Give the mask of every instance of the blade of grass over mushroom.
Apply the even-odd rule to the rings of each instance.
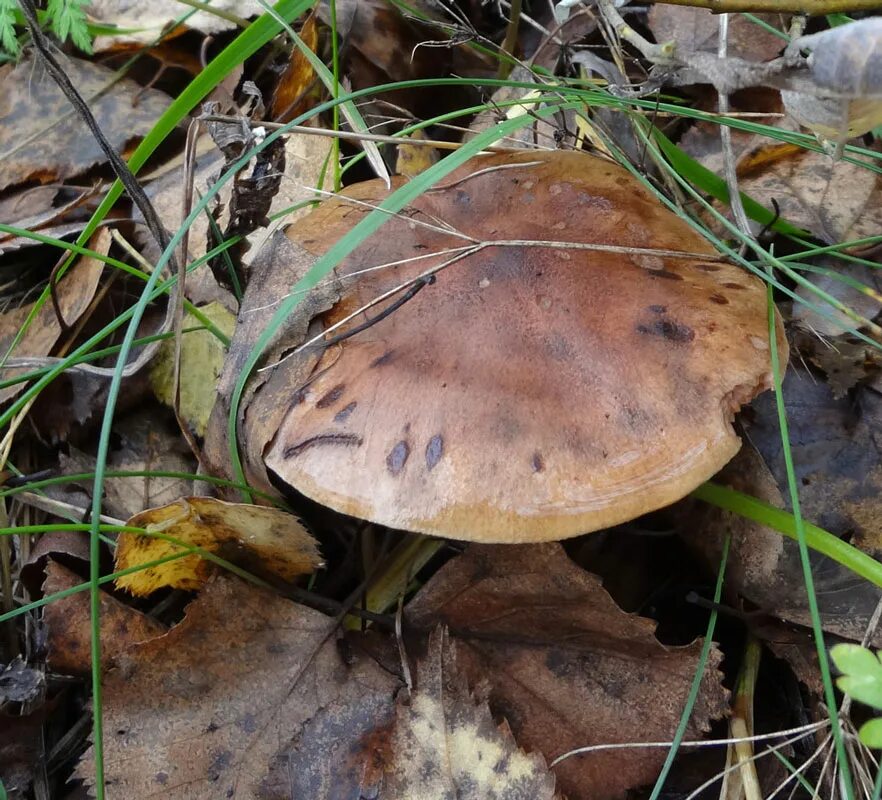
[[[846,328],[847,332],[869,345],[878,348],[878,343],[857,326],[866,326],[875,331],[875,323],[855,314],[853,310],[823,290],[789,265],[783,262],[759,244],[756,239],[746,237],[743,232],[702,196],[690,182],[680,175],[676,169],[670,169],[669,175],[708,213],[712,216],[738,241],[755,252],[764,268],[745,258],[743,254],[726,243],[689,215],[680,214],[686,222],[712,242],[719,252],[764,280],[767,284],[801,304],[805,305],[826,319],[835,320],[830,311],[830,306],[844,314],[857,324]],[[775,278],[774,270],[778,270],[798,285],[806,289],[829,306],[825,308],[809,301],[794,289]],[[666,205],[674,210],[679,211],[669,198],[660,192],[625,159],[621,158],[620,163],[639,179]],[[640,133],[646,145],[659,159],[658,163],[666,163],[649,134],[644,130]]]
[[[690,691],[664,764],[650,796],[650,800],[657,800],[664,788],[665,783],[672,767],[681,743],[685,736],[700,689],[706,666],[713,643],[713,639],[718,613],[714,607],[709,614],[708,623]],[[721,599],[730,542],[731,537],[727,536],[723,545],[713,599],[714,604],[719,604]]]
[[[796,517],[789,512],[775,507],[759,499],[727,487],[708,482],[693,491],[692,496],[717,507],[732,512],[770,528],[794,540],[798,540]],[[882,588],[882,565],[872,557],[826,530],[807,522],[803,521],[803,529],[808,547],[832,559],[873,584]]]
[[[505,121],[480,134],[462,147],[392,193],[376,208],[370,212],[320,258],[291,290],[290,294],[279,306],[246,360],[233,390],[228,421],[228,433],[233,476],[242,483],[246,483],[237,443],[238,410],[247,380],[277,329],[302,300],[302,292],[311,289],[343,259],[359,246],[366,238],[377,231],[391,216],[488,145],[528,124],[532,124],[534,117],[526,116]],[[573,106],[571,102],[536,111],[536,116],[544,117]]]

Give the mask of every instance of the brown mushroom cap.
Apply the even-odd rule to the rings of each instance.
[[[344,513],[398,528],[468,540],[518,543],[559,539],[621,523],[679,499],[721,468],[740,448],[730,421],[740,405],[771,385],[765,285],[736,266],[720,262],[707,242],[667,209],[621,167],[583,153],[519,151],[472,160],[382,228],[338,268],[343,298],[322,320],[328,327],[377,297],[451,258],[445,250],[469,243],[447,232],[454,229],[478,240],[550,241],[661,249],[702,255],[678,257],[553,246],[491,245],[438,271],[436,280],[376,324],[326,348],[308,383],[298,392],[264,459],[269,470],[301,493]],[[321,254],[386,194],[379,180],[353,187],[290,229],[288,236],[314,254]],[[399,294],[326,335],[327,340],[374,317]]]

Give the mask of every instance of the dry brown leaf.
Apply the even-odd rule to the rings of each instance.
[[[859,546],[874,554],[882,553],[882,469],[879,432],[882,427],[882,396],[867,387],[857,387],[852,398],[833,399],[830,387],[802,369],[792,365],[784,379],[783,393],[803,517],[837,535],[852,535]],[[717,563],[727,534],[732,534],[726,587],[754,603],[762,611],[788,622],[811,626],[798,545],[774,530],[703,504],[691,514],[682,535],[712,563]],[[783,457],[775,400],[757,399],[745,430],[753,447],[746,447],[719,476],[719,481],[780,508],[787,508],[787,475]],[[811,561],[822,626],[826,631],[853,640],[860,640],[881,597],[882,591],[841,565],[814,552]],[[876,633],[876,646],[882,645],[882,633]]]
[[[87,675],[91,671],[90,624],[90,600],[88,592],[83,591],[52,601],[46,605],[43,619],[48,631],[48,663],[54,672],[72,675]],[[167,627],[154,619],[120,602],[105,592],[101,592],[100,605],[102,667],[106,669],[117,655],[135,644],[165,634]],[[50,559],[46,567],[46,579],[42,587],[44,596],[83,584],[85,580],[72,571]]]
[[[163,409],[146,409],[142,406],[136,413],[119,418],[114,424],[114,439],[107,461],[108,471],[141,472],[162,471],[194,474],[197,464],[182,438],[170,413],[166,417]],[[193,493],[192,480],[176,477],[148,475],[124,477],[107,476],[104,485],[103,509],[108,515],[124,520],[149,507],[170,503],[180,497]],[[66,474],[95,472],[95,457],[70,446],[68,455],[60,455],[61,468]],[[50,492],[51,496],[88,508],[91,503],[91,481],[87,480],[77,489],[63,487]]]
[[[882,177],[877,173],[858,164],[833,160],[828,154],[800,149],[794,152],[780,149],[780,157],[753,165],[742,158],[739,162],[739,189],[770,209],[776,201],[782,219],[809,231],[824,242],[835,243],[876,235],[882,230]],[[746,158],[755,161],[763,146],[748,148]]]
[[[104,262],[92,256],[82,256],[74,263],[57,285],[58,304],[66,326],[72,326],[89,306],[95,294],[104,266]],[[10,353],[11,357],[33,356],[44,357],[49,354],[61,335],[62,327],[51,299],[47,299],[17,345]],[[0,352],[6,353],[33,306],[16,309],[0,318]],[[103,228],[94,234],[89,244],[90,249],[105,256],[109,249],[111,238],[108,228]],[[14,397],[23,389],[24,383],[0,389],[0,404]],[[3,370],[3,377],[8,378],[29,372],[27,368]]]
[[[461,800],[553,800],[559,797],[555,792],[555,777],[548,769],[541,755],[534,753],[529,755],[519,748],[507,723],[495,724],[485,700],[478,700],[469,693],[465,671],[457,664],[457,652],[444,630],[438,630],[430,636],[427,655],[417,665],[414,691],[409,698],[401,697],[397,705],[395,724],[389,747],[389,763],[386,767],[382,791],[378,796],[384,800],[418,800],[450,798]]]
[[[314,103],[316,98],[307,96],[316,85],[317,77],[311,64],[298,45],[292,49],[288,65],[280,77],[271,101],[270,108],[272,119],[281,123],[289,122],[307,111]],[[314,54],[317,50],[319,39],[316,13],[314,9],[306,19],[299,33],[301,40]]]
[[[301,732],[323,720],[333,728],[334,713],[352,707],[364,709],[369,718],[361,720],[367,730],[386,724],[399,682],[369,658],[344,661],[334,640],[335,620],[229,577],[217,577],[188,608],[185,619],[166,635],[137,646],[118,660],[119,667],[109,672],[104,680],[105,768],[113,796],[139,798],[160,795],[168,800],[214,800],[228,796],[242,800],[280,796],[261,788],[275,757],[290,746],[309,746]],[[341,763],[349,746],[361,751],[358,741],[361,733],[341,727],[338,740],[321,752],[321,762],[308,764],[318,787],[320,773]],[[372,753],[366,751],[355,771],[355,787],[350,795],[312,793],[280,795],[321,800],[344,796],[359,797],[359,783]],[[95,774],[91,750],[77,768],[77,776],[91,785]],[[307,781],[307,776],[290,774],[291,779]]]
[[[293,515],[278,509],[254,505],[228,503],[208,497],[185,497],[172,504],[143,511],[127,521],[128,526],[145,528],[148,533],[159,533],[224,557],[248,569],[286,581],[291,581],[299,575],[310,573],[322,565],[316,542]],[[140,597],[166,587],[189,590],[200,589],[215,570],[215,565],[198,555],[190,555],[118,578],[115,585]],[[163,539],[131,533],[121,533],[116,551],[116,570],[125,570],[180,552],[179,546]]]
[[[406,608],[406,620],[422,630],[440,623],[448,625],[466,674],[472,683],[488,680],[490,708],[507,718],[521,747],[542,752],[549,762],[570,749],[594,744],[670,740],[675,731],[696,669],[701,642],[678,648],[663,647],[654,637],[655,622],[623,612],[603,589],[598,578],[577,567],[558,544],[523,546],[474,546],[442,568]],[[573,757],[553,767],[560,789],[572,800],[614,798],[655,778],[666,756],[663,750],[615,750]],[[727,698],[718,669],[722,654],[713,648],[687,735],[694,739],[727,711]]]
[[[75,176],[106,160],[97,142],[53,81],[29,56],[17,64],[0,67],[0,77],[4,90],[0,96],[0,190],[27,181],[46,183]],[[129,143],[145,135],[171,101],[164,93],[150,89],[144,90],[133,81],[117,78],[114,72],[97,64],[66,56],[62,60],[62,67],[89,106],[107,140],[119,151],[123,151]]]
[[[720,15],[708,9],[660,4],[650,6],[648,24],[658,43],[674,41],[681,52],[717,51]],[[753,61],[767,61],[778,56],[786,44],[786,40],[777,37],[740,14],[731,14],[729,20],[728,55]],[[787,31],[787,17],[770,14],[758,14],[759,18],[783,31]]]

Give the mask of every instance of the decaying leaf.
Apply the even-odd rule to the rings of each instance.
[[[228,503],[208,497],[187,497],[169,505],[146,510],[132,517],[127,524],[136,527],[142,527],[149,533],[159,533],[222,556],[247,568],[286,581],[313,571],[322,564],[316,542],[291,514],[270,507]],[[141,597],[163,587],[193,590],[200,588],[214,571],[214,565],[197,555],[191,555],[121,577],[116,582],[116,586]],[[119,538],[116,553],[116,569],[122,570],[148,563],[180,551],[180,547],[164,539],[123,532]]]
[[[72,675],[87,675],[91,672],[90,625],[90,600],[88,592],[79,592],[50,602],[45,606],[44,619],[48,634],[48,664],[54,672]],[[136,643],[149,640],[166,632],[166,627],[154,619],[117,600],[105,592],[101,592],[100,606],[102,667],[107,669],[115,657]],[[46,568],[46,579],[43,585],[43,594],[47,595],[80,585],[85,581],[78,575],[50,559]]]
[[[652,4],[648,17],[648,25],[658,43],[674,42],[682,52],[709,51],[716,53],[718,45],[720,16],[708,9],[664,4]],[[731,14],[728,25],[728,55],[755,61],[766,61],[778,56],[786,42],[742,15]],[[771,25],[786,31],[786,22],[783,26],[781,16],[760,13],[759,18]]]
[[[126,519],[149,507],[170,503],[178,498],[193,493],[192,480],[175,476],[149,474],[158,471],[174,473],[195,474],[196,464],[180,434],[171,427],[174,421],[170,411],[167,418],[155,413],[147,415],[142,407],[139,412],[119,418],[114,425],[114,441],[106,463],[108,471],[142,473],[124,477],[108,476],[104,484],[103,508],[106,513],[119,519]],[[95,457],[69,445],[69,454],[60,456],[61,468],[68,474],[95,472]],[[74,486],[50,489],[50,493],[62,500],[84,507],[90,507],[91,482],[87,480]]]
[[[216,398],[216,386],[223,367],[226,350],[222,342],[210,331],[203,329],[183,334],[180,360],[180,413],[198,436],[202,436]],[[175,406],[173,376],[175,344],[170,340],[161,346],[151,366],[150,378],[155,393],[160,400],[170,406]],[[232,335],[235,325],[235,317],[219,303],[215,302],[200,309],[216,327],[228,336]],[[189,314],[184,317],[184,330],[201,324],[196,318]]]
[[[105,157],[95,139],[51,78],[29,56],[17,64],[0,67],[0,80],[4,88],[0,98],[0,190],[27,181],[47,183],[72,177],[105,162]],[[59,56],[66,73],[86,101],[108,141],[121,152],[133,141],[146,134],[171,101],[166,95],[156,90],[145,90],[130,80],[118,78],[114,72],[100,65],[67,56]]]
[[[755,157],[769,141],[757,138],[755,147],[747,151],[739,164],[739,184],[742,191],[769,208],[776,202],[782,218],[809,231],[824,242],[835,243],[877,235],[882,228],[882,178],[878,173],[859,164],[835,161],[825,154],[802,149],[778,148],[780,156],[769,162]]]
[[[10,799],[26,797],[31,788],[32,782],[44,763],[46,755],[43,745],[47,708],[40,708],[25,715],[14,715],[0,712],[0,780]]]
[[[67,327],[73,326],[88,307],[94,296],[104,267],[103,260],[90,256],[82,256],[74,263],[57,285],[58,304]],[[49,299],[42,306],[22,338],[10,353],[11,357],[35,356],[43,357],[49,354],[61,335],[62,325],[58,318],[55,305]],[[6,354],[34,304],[16,309],[0,318],[0,352]],[[105,256],[109,249],[111,238],[109,230],[103,227],[90,239],[90,249]],[[0,389],[0,404],[14,397],[23,389],[24,383]],[[6,368],[2,372],[4,379],[32,371],[26,368],[12,369]]]
[[[828,385],[794,365],[786,374],[783,391],[803,518],[837,535],[851,534],[857,544],[873,554],[882,551],[879,533],[882,528],[882,471],[879,432],[882,421],[882,397],[871,389],[858,387],[854,398],[834,399]],[[713,563],[717,563],[726,533],[732,536],[726,585],[766,613],[808,627],[811,623],[797,543],[776,532],[731,513],[706,506],[700,515],[697,508],[682,534]],[[778,507],[787,508],[787,480],[775,402],[757,400],[747,433],[756,450],[746,447],[718,477],[721,482]],[[882,591],[841,565],[813,551],[811,561],[822,626],[827,631],[851,640],[860,640],[879,601]],[[877,646],[882,644],[882,634],[876,633]]]
[[[232,796],[239,800],[302,797],[315,800],[372,795],[359,789],[372,755],[359,740],[363,732],[387,726],[399,681],[368,658],[344,661],[332,635],[337,621],[233,578],[217,576],[188,608],[185,619],[166,635],[134,647],[104,679],[105,749],[106,780],[118,797],[148,797],[157,793],[170,800],[213,800]],[[325,725],[339,737],[321,753],[320,761],[306,762],[309,774],[285,772],[285,751],[310,746],[305,732]],[[350,748],[357,758],[350,795],[336,793],[338,786],[330,786],[327,793],[286,793],[287,777],[296,786],[321,787],[321,773],[341,765]],[[95,775],[91,751],[77,768],[77,775],[91,785]],[[350,709],[364,712],[353,731],[334,723]],[[283,777],[278,794],[268,774],[274,760]]]
[[[520,750],[506,722],[496,725],[485,702],[470,695],[465,672],[457,663],[457,651],[442,629],[430,636],[427,655],[417,666],[414,693],[399,699],[386,769],[380,797],[398,800],[416,800],[450,798],[461,800],[553,800],[559,797],[555,792],[555,778],[539,754],[528,754]]]
[[[621,611],[601,586],[600,580],[571,562],[559,544],[521,546],[474,546],[439,570],[406,609],[406,620],[421,630],[442,623],[448,625],[464,670],[472,684],[488,681],[490,709],[508,719],[519,745],[540,752],[550,761],[573,748],[595,744],[670,740],[677,725],[697,664],[700,642],[677,648],[664,647],[654,638],[654,622]],[[615,750],[570,757],[553,768],[561,790],[572,800],[620,797],[628,790],[654,780],[665,757],[664,752]],[[727,711],[727,698],[718,668],[723,655],[714,648],[705,672],[702,687],[690,724],[690,739],[699,735]]]

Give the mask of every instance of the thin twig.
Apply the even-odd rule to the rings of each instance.
[[[686,6],[711,10],[716,13],[802,13],[812,16],[818,16],[835,13],[844,13],[855,11],[877,10],[882,8],[879,0],[648,0],[653,3]]]

